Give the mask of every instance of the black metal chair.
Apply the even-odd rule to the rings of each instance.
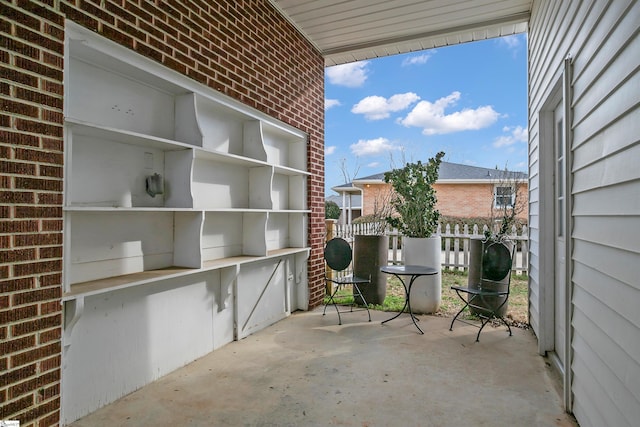
[[[456,286],[451,287],[465,303],[463,307],[454,317],[450,326],[450,332],[456,320],[480,328],[475,339],[478,343],[480,334],[485,326],[494,319],[497,319],[506,325],[510,336],[512,332],[510,326],[505,320],[501,312],[506,306],[509,296],[512,264],[515,248],[511,251],[503,242],[485,243],[481,256],[481,262],[480,277],[478,283],[470,283],[468,287]],[[480,319],[481,325],[458,318],[468,306]]]
[[[371,283],[370,278],[364,278],[355,276],[350,268],[352,259],[352,249],[348,242],[341,238],[334,238],[326,243],[324,254],[325,261],[328,268],[325,276],[327,281],[335,286],[331,289],[323,310],[324,316],[328,305],[333,305],[338,315],[339,325],[341,325],[341,313],[360,311],[367,310],[370,323],[371,317],[367,303],[361,291],[360,287],[365,286]],[[353,292],[353,300],[348,304],[351,308],[347,311],[338,309],[338,305],[346,305],[345,301],[340,302],[336,300],[341,298],[338,294],[339,290],[346,286],[352,286]],[[363,308],[354,309],[358,303],[362,303]],[[352,299],[350,295],[345,298]]]

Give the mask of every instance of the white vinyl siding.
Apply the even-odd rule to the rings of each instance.
[[[573,411],[581,427],[604,425],[634,426],[640,418],[640,248],[640,110],[640,39],[639,35],[640,3],[632,0],[590,1],[545,1],[534,1],[529,33],[530,165],[530,237],[531,241],[530,294],[531,323],[537,335],[545,334],[544,291],[548,284],[541,269],[541,260],[546,251],[552,251],[554,241],[545,241],[544,227],[550,223],[543,213],[545,193],[541,193],[541,152],[549,147],[540,147],[540,112],[562,68],[563,60],[569,55],[572,60],[572,121],[571,173],[572,177],[572,252],[566,261],[572,263],[572,371]]]

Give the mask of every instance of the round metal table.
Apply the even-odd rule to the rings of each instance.
[[[382,322],[383,324],[399,317],[407,307],[413,323],[421,334],[425,334],[416,322],[420,320],[413,314],[411,307],[410,298],[411,289],[415,280],[419,277],[438,274],[438,270],[431,267],[415,265],[389,265],[381,267],[381,272],[394,275],[399,279],[403,286],[405,291],[405,303],[402,309],[394,316]],[[406,276],[410,277],[408,286],[402,276]]]

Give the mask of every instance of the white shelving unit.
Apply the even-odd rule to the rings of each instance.
[[[307,304],[308,215],[307,196],[306,134],[239,103],[69,22],[65,31],[65,168],[63,301],[64,305],[62,400],[63,422],[68,423],[235,339],[239,339],[281,319]]]
[[[66,129],[65,226],[67,237],[65,247],[65,299],[81,295],[84,289],[95,289],[98,280],[102,290],[108,293],[110,277],[118,287],[130,277],[134,286],[139,273],[168,270],[175,275],[175,268],[202,269],[212,265],[227,265],[226,259],[243,257],[241,263],[249,262],[248,257],[267,257],[270,251],[285,250],[295,253],[306,251],[307,196],[306,191],[306,134],[222,97],[208,89],[187,81],[144,61],[143,67],[122,59],[98,43],[70,38],[65,104]],[[162,177],[163,193],[152,196],[146,192],[146,179],[155,173]]]

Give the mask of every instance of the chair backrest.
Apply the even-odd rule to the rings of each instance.
[[[510,272],[512,267],[512,252],[503,242],[496,242],[485,246],[482,256],[482,270],[481,274],[483,279],[497,282],[505,279]]]
[[[324,257],[327,264],[332,270],[341,271],[346,269],[350,265],[352,258],[352,251],[348,242],[341,238],[333,238],[325,245]]]

